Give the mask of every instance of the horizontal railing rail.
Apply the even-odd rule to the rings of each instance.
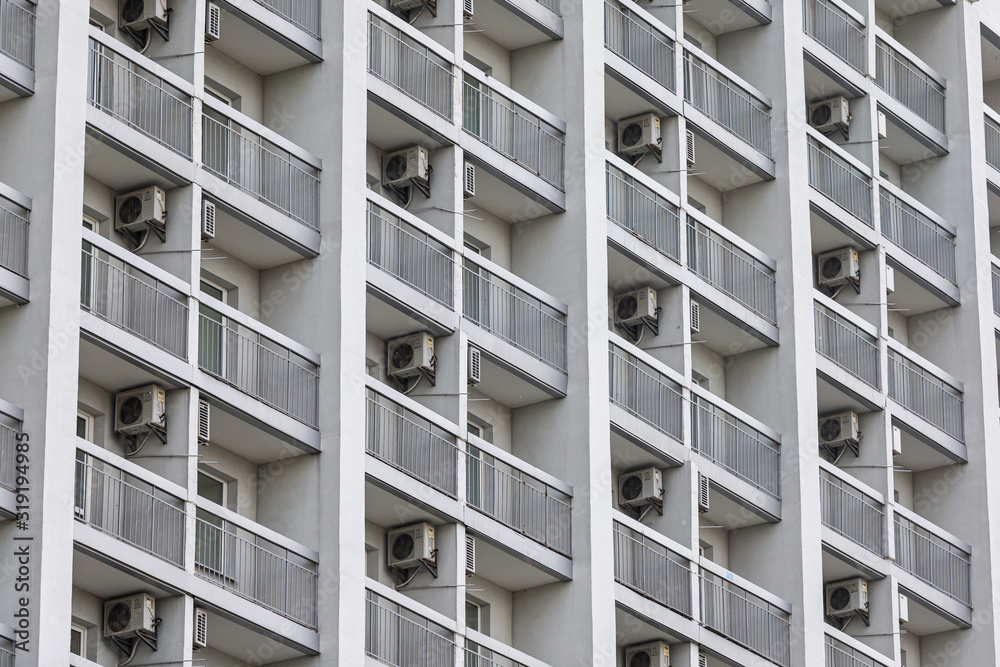
[[[857,72],[864,73],[867,56],[866,40],[864,26],[830,0],[804,0],[804,32],[823,45]]]
[[[319,171],[274,144],[252,130],[221,114],[211,114],[207,107],[202,119],[203,166],[210,172],[269,206],[314,229],[319,229]]]
[[[18,454],[17,449],[18,437],[20,430],[4,424],[0,424],[0,487],[13,491],[16,487]]]
[[[370,264],[379,268],[441,304],[453,309],[454,261],[450,248],[369,200],[367,215],[367,259]]]
[[[916,63],[882,39],[876,38],[876,85],[934,127],[941,132],[945,132],[945,87]]]
[[[777,302],[774,270],[730,241],[714,232],[711,228],[688,217],[687,223],[688,243],[687,262],[690,269],[706,281],[745,306],[772,324],[776,324]]]
[[[414,477],[453,498],[457,498],[457,476],[459,461],[459,450],[452,435],[383,395],[367,390],[366,432],[366,450],[368,454]]]
[[[777,664],[786,667],[790,666],[790,625],[787,613],[738,585],[702,568],[700,574],[701,621],[705,626]]]
[[[963,392],[936,375],[895,350],[889,349],[888,354],[888,394],[890,398],[940,429],[949,435],[960,441],[964,441],[964,405]]]
[[[870,227],[874,227],[872,182],[870,177],[814,137],[808,136],[808,176],[810,186],[826,196],[841,207]]]
[[[685,100],[722,126],[729,132],[767,157],[771,157],[770,108],[767,104],[724,73],[690,51],[684,50]]]
[[[1000,170],[1000,123],[988,116],[984,116],[986,151],[986,163],[996,169]]]
[[[84,241],[82,256],[81,307],[92,314],[181,359],[187,359],[187,349],[189,309],[184,295],[161,281]]]
[[[77,520],[130,545],[180,567],[184,567],[186,513],[183,500],[134,477],[111,465],[78,452],[74,496],[74,507]]]
[[[88,95],[89,103],[141,133],[187,158],[191,158],[193,107],[189,96],[126,57],[91,39],[90,44]]]
[[[368,71],[440,116],[450,120],[453,112],[453,97],[454,75],[450,64],[440,56],[374,15],[369,15]]]
[[[680,386],[660,372],[612,343],[609,347],[610,401],[679,442],[683,442],[683,418],[684,402]]]
[[[608,163],[606,167],[607,215],[610,220],[665,256],[680,263],[680,219],[677,207],[625,173]]]
[[[614,559],[615,581],[662,605],[687,616],[692,617],[692,572],[688,560],[668,548],[633,531],[616,521],[614,525]]]
[[[279,15],[314,37],[320,38],[321,0],[255,0],[255,2]]]
[[[658,83],[671,91],[676,91],[675,71],[674,67],[675,51],[675,42],[629,9],[612,0],[605,0],[605,44],[606,48],[631,64]]]
[[[876,389],[880,387],[880,366],[878,342],[875,337],[865,332],[861,328],[829,309],[814,302],[814,310],[816,345],[817,352],[834,362],[838,366],[863,382]]]
[[[310,628],[317,627],[317,600],[318,564],[231,522],[199,508],[196,519],[195,571],[200,577]]]
[[[880,214],[882,234],[889,240],[942,276],[954,283],[956,279],[956,256],[954,236],[918,210],[887,190],[880,188]]]
[[[463,84],[463,127],[464,131],[559,189],[564,187],[564,164],[565,144],[564,133],[532,112],[494,88],[466,74]]]
[[[0,52],[27,68],[33,69],[35,56],[35,5],[27,2],[21,4],[8,0],[0,0]]]
[[[29,221],[27,212],[12,204],[8,204],[5,200],[0,199],[0,266],[26,278],[28,277],[28,243]]]
[[[692,449],[776,499],[780,499],[780,450],[777,442],[717,405],[699,396],[694,396],[691,406]]]
[[[572,550],[571,522],[572,518],[571,499],[565,494],[527,473],[505,462],[490,456],[469,443],[466,453],[466,500],[469,505],[490,517],[563,555],[571,556]]]
[[[199,315],[199,337],[198,364],[201,369],[234,386],[245,393],[312,427],[318,426],[318,400],[319,370],[317,366],[284,345],[202,303]]]
[[[950,597],[971,607],[971,556],[968,552],[931,530],[897,513],[895,517],[895,563],[901,569],[909,573]]]
[[[887,667],[886,665],[868,656],[854,648],[826,634],[825,651],[825,667]]]
[[[565,372],[567,359],[567,332],[565,316],[544,302],[505,280],[497,274],[489,272],[468,260],[463,268],[463,314],[465,318],[556,369]]]
[[[821,519],[823,524],[835,532],[860,545],[875,554],[881,556],[885,554],[885,519],[884,504],[841,479],[821,469],[820,474],[821,496]]]
[[[459,649],[455,642],[453,633],[417,613],[368,590],[366,603],[365,626],[365,649],[366,655],[392,667],[435,667],[455,664]]]

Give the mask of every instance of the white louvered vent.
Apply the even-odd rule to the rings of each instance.
[[[703,655],[699,655],[699,667],[708,667],[708,660],[707,656]]]
[[[694,301],[691,301],[690,308],[690,327],[691,333],[700,333],[700,304]]]
[[[221,24],[222,16],[220,6],[213,2],[208,2],[207,7],[206,27],[205,36],[208,41],[215,41],[221,38]]]
[[[199,400],[198,411],[198,438],[199,442],[206,443],[210,441],[210,406],[208,402],[203,400]]]
[[[467,574],[474,574],[476,570],[476,542],[475,538],[469,535],[466,535],[466,570]]]
[[[463,193],[465,200],[476,196],[476,169],[474,165],[469,163],[465,163],[464,168]]]
[[[207,613],[204,609],[195,607],[193,647],[197,649],[207,648]]]
[[[478,384],[481,380],[481,351],[478,349],[470,346],[469,349],[468,372],[468,382],[473,385]]]
[[[707,512],[710,508],[710,494],[709,479],[705,476],[699,473],[698,478],[698,506],[699,512]]]
[[[473,18],[474,14],[474,0],[463,0],[463,14],[464,18],[469,19]]]
[[[691,131],[686,131],[686,160],[688,169],[692,169],[695,165],[695,153],[694,136]]]
[[[216,205],[206,199],[203,203],[203,211],[201,235],[203,240],[210,240],[215,237],[216,229]]]

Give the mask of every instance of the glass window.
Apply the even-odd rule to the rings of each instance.
[[[93,416],[90,415],[81,411],[78,411],[76,429],[76,436],[89,442],[94,442],[93,429]]]
[[[71,624],[71,632],[70,653],[81,657],[85,657],[87,632],[87,629],[76,624]]]
[[[222,506],[225,506],[226,500],[226,482],[209,474],[199,471],[198,476],[198,496]]]

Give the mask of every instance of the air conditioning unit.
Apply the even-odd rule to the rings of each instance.
[[[221,7],[217,4],[213,2],[207,2],[207,10],[205,34],[206,41],[218,41],[221,37],[221,26],[222,14]]]
[[[808,111],[810,125],[822,133],[832,132],[839,129],[844,131],[849,127],[850,113],[848,100],[841,95],[809,106]]]
[[[900,624],[907,623],[909,619],[908,599],[904,594],[899,594],[898,599],[898,604],[899,608],[898,619]]]
[[[427,183],[429,179],[429,152],[421,146],[415,146],[405,150],[385,155],[382,161],[382,184],[386,186],[403,187],[408,186],[415,182]]]
[[[469,535],[466,535],[465,569],[467,574],[474,574],[476,570],[476,542],[475,538]]]
[[[653,503],[661,502],[663,494],[662,479],[662,472],[656,468],[647,468],[620,475],[618,480],[619,504],[623,506],[634,507],[641,507]]]
[[[463,0],[463,17],[466,19],[472,19],[474,15],[474,0]]]
[[[661,641],[626,648],[625,655],[625,663],[626,667],[669,667],[670,662],[669,653],[669,645]]]
[[[140,231],[147,228],[150,223],[163,224],[166,216],[165,193],[161,188],[154,186],[146,188],[125,194],[116,198],[115,230]]]
[[[846,412],[821,418],[818,423],[820,444],[829,447],[838,447],[846,445],[855,447],[859,444],[860,438],[859,419],[857,414],[853,412]]]
[[[635,155],[644,153],[651,149],[659,151],[661,147],[660,118],[654,113],[648,113],[643,115],[623,120],[618,123],[618,150],[623,155]]]
[[[420,566],[421,561],[433,560],[435,556],[434,535],[434,527],[425,522],[389,531],[387,536],[388,544],[388,563],[389,567],[405,570]]]
[[[647,319],[655,320],[657,316],[657,299],[655,290],[649,287],[642,288],[615,296],[614,302],[615,324],[631,326],[642,323]]]
[[[210,440],[210,415],[211,411],[210,404],[204,400],[199,400],[198,405],[198,430],[197,435],[199,443],[208,443]]]
[[[422,370],[429,373],[434,371],[434,338],[425,331],[409,336],[389,341],[387,345],[387,354],[389,365],[388,374],[397,378],[405,378],[419,376]]]
[[[687,169],[694,169],[696,162],[694,135],[690,130],[686,130],[686,165]]]
[[[895,272],[892,266],[886,266],[886,294],[893,294],[895,287]]]
[[[847,617],[859,612],[868,613],[868,605],[867,582],[859,577],[826,585],[825,591],[826,607],[826,616],[834,618]]]
[[[902,454],[901,436],[901,432],[900,428],[896,426],[892,426],[891,437],[892,435],[892,455],[897,456]]]
[[[146,431],[150,426],[164,428],[166,419],[165,406],[165,390],[157,385],[149,385],[144,387],[122,392],[116,395],[115,424],[116,432],[126,435],[132,435]]]
[[[818,272],[820,285],[828,287],[838,287],[848,282],[860,280],[860,270],[857,250],[852,247],[847,247],[835,251],[821,254],[818,259]]]
[[[149,22],[154,21],[165,23],[168,9],[166,0],[122,0],[121,5],[121,27],[125,27],[137,29],[145,29],[149,27]]]
[[[690,329],[691,333],[700,333],[700,304],[694,301],[690,301]]]
[[[198,607],[194,607],[194,614],[193,648],[196,650],[207,648],[207,626],[208,618],[207,611]]]
[[[476,197],[476,169],[473,164],[466,162],[464,166],[463,191],[463,195],[465,199]]]
[[[698,476],[698,509],[700,513],[708,512],[710,508],[710,482],[708,477],[699,473]]]
[[[398,11],[407,12],[413,9],[419,8],[424,6],[424,0],[391,0],[391,7]]]
[[[481,349],[469,346],[468,373],[468,385],[475,385],[479,383],[482,377],[481,373],[482,357]]]
[[[207,241],[213,239],[216,233],[216,206],[212,201],[204,200],[203,205],[201,231],[201,237],[203,241]]]
[[[135,595],[104,602],[104,637],[126,639],[135,638],[138,632],[153,632],[155,625],[155,600],[152,596],[145,593],[140,593]]]

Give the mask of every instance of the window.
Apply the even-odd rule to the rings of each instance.
[[[207,371],[216,375],[222,376],[225,369],[225,363],[226,324],[222,314],[205,304],[199,304],[199,364]],[[202,292],[224,303],[227,302],[228,293],[227,289],[203,278],[200,282],[200,288]]]
[[[100,228],[100,221],[94,217],[84,214],[82,220],[82,224],[84,228],[99,234]]]
[[[87,628],[74,623],[71,624],[70,653],[82,657],[86,657],[87,635]]]
[[[367,375],[378,380],[379,376],[379,365],[376,361],[366,357],[366,371]]]
[[[470,629],[481,632],[481,605],[473,601],[467,600],[465,604],[466,614],[466,626]]]
[[[710,383],[708,377],[696,371],[692,370],[692,384],[706,389],[710,389]]]
[[[76,433],[77,437],[93,443],[94,441],[94,417],[82,411],[78,411],[77,418]]]
[[[466,625],[469,629],[480,632],[485,635],[489,635],[489,605],[473,599],[467,598],[465,606]],[[478,667],[485,662],[480,660],[476,656],[483,656],[488,660],[492,658],[492,652],[472,641],[467,640],[466,645],[469,650],[466,654],[466,667]],[[495,664],[491,660],[486,664]]]
[[[689,196],[688,195],[687,201],[688,205],[695,210],[706,215],[707,211],[707,207],[703,204],[697,200]]]
[[[223,519],[201,508],[197,508],[196,551],[196,563],[202,567],[214,572],[222,572],[225,561],[224,551],[227,543],[225,529],[225,523]],[[199,497],[225,507],[228,493],[228,483],[215,475],[199,470],[197,492]]]
[[[224,303],[227,302],[228,289],[202,278],[200,281],[200,288],[202,292]]]
[[[220,478],[200,470],[198,473],[198,496],[221,506],[225,507],[227,499],[227,490],[228,483]]]

